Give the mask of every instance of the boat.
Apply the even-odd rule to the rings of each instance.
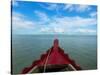
[[[50,49],[49,48],[45,54],[42,54],[39,60],[35,60],[32,64],[31,66],[27,67],[22,70],[21,74],[34,73],[41,73],[52,72],[56,72],[71,71],[76,71],[81,70],[83,69],[79,66],[81,65],[76,64],[74,60],[70,58],[68,54],[63,52],[65,51],[61,48],[60,48],[59,44],[59,40],[57,39],[55,39],[52,47]]]

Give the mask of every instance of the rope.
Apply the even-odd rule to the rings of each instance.
[[[46,61],[44,65],[44,73],[46,70],[46,66],[50,55],[51,49],[50,50],[46,59]]]
[[[75,71],[77,70],[70,64],[67,65],[69,66]]]

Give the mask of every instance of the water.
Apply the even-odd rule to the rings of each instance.
[[[22,73],[20,72],[24,69],[22,68],[29,67],[31,65],[34,60],[39,59],[41,54],[46,52],[47,50],[48,49],[53,45],[54,35],[13,35],[12,44],[12,54],[13,58],[12,61],[13,65],[12,63],[13,69],[12,67],[13,73]],[[68,53],[70,57],[76,61],[76,63],[77,63],[84,69],[82,70],[86,70],[97,69],[97,37],[95,36],[74,36],[62,35],[58,35],[59,43],[60,43],[60,47],[64,49],[65,53]]]

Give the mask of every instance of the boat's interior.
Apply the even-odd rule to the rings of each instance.
[[[39,66],[32,71],[30,72],[33,73],[37,73],[50,72],[58,72],[61,71],[59,72],[63,71],[61,72],[66,71],[72,71],[76,69],[72,69],[74,68],[68,64],[64,64],[62,65],[49,65],[44,68],[44,66]]]

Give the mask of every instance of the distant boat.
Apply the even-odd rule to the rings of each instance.
[[[21,73],[23,74],[30,73],[37,73],[52,72],[57,72],[68,71],[72,71],[81,70],[82,69],[79,65],[75,63],[75,61],[71,59],[68,55],[69,54],[64,53],[64,50],[63,49],[59,47],[59,41],[60,40],[56,39],[55,38],[53,46],[44,54],[42,54],[40,59],[33,62],[33,64],[29,67],[24,68]]]

